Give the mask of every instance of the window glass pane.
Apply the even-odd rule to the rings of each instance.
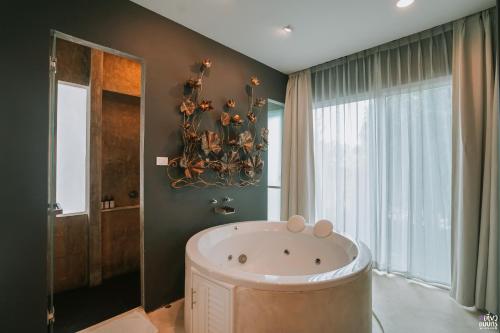
[[[268,186],[281,186],[281,165],[282,143],[283,112],[283,110],[276,111],[270,111],[268,114],[269,142],[268,157]]]
[[[375,267],[385,271],[402,273],[423,280],[448,285],[450,281],[451,169],[451,76],[438,80],[426,81],[399,89],[379,91],[368,99],[355,98],[317,106],[314,110],[314,149],[316,217],[334,220],[335,228],[365,242],[371,249]]]
[[[268,188],[268,220],[271,221],[279,221],[280,219],[280,207],[281,189],[277,188]]]
[[[88,89],[85,87],[62,83],[58,83],[57,120],[57,135],[56,196],[57,202],[61,204],[64,214],[68,214],[86,211],[86,175],[87,165],[86,161],[87,149],[87,111]]]

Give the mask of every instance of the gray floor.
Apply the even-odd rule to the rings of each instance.
[[[384,328],[385,333],[462,333],[485,332],[496,332],[479,330],[478,324],[479,318],[479,313],[468,310],[458,305],[448,296],[448,292],[440,289],[424,286],[397,276],[389,276],[373,273],[373,308]],[[149,314],[154,325],[159,329],[159,333],[183,333],[183,300],[173,303],[170,308],[162,308]],[[383,333],[377,324],[376,320],[373,320],[373,333]]]
[[[374,272],[373,277],[373,308],[380,320],[386,333],[460,333],[483,332],[478,325],[480,313],[463,308],[450,298],[447,291],[436,288],[424,286],[397,276],[380,275]],[[379,332],[374,321],[374,332]]]

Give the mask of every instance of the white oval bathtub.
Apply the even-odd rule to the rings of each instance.
[[[204,332],[205,325],[217,326],[216,333],[235,332],[288,332],[342,332],[371,333],[371,255],[366,246],[338,233],[333,233],[325,238],[314,237],[312,226],[299,233],[291,233],[286,227],[286,222],[241,222],[206,229],[193,236],[186,245],[186,300],[185,313],[186,333]]]

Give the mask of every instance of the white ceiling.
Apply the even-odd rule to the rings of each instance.
[[[416,0],[412,6],[402,9],[395,6],[396,0],[209,0],[131,0],[201,34],[285,73],[290,73],[347,55],[457,19],[495,5],[495,0]],[[295,29],[288,35],[280,28],[289,24]]]

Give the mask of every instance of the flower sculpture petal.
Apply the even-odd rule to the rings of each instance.
[[[231,99],[229,99],[228,101],[227,99],[226,106],[227,108],[232,109],[236,107],[236,103],[235,100]]]
[[[222,125],[223,126],[227,126],[229,125],[231,121],[231,117],[230,117],[229,113],[225,112],[223,112],[222,111],[220,120]]]
[[[239,126],[243,124],[243,119],[242,121],[241,117],[237,114],[235,115],[231,118],[231,122],[236,126]]]
[[[191,78],[186,82],[187,86],[191,87],[192,88],[200,88],[202,85],[202,78]]]
[[[220,169],[218,171],[221,173],[233,174],[233,173],[237,172],[239,168],[240,160],[238,152],[234,151],[228,151],[230,152],[224,154],[221,159]]]
[[[260,85],[260,81],[257,77],[253,76],[252,76],[250,80],[251,85],[255,86],[259,86]]]
[[[202,62],[202,71],[203,69],[207,69],[211,68],[212,64],[211,60],[209,59],[204,59]]]
[[[266,105],[266,99],[262,98],[257,98],[254,103],[254,106],[257,108],[261,108]]]
[[[257,173],[261,173],[263,169],[264,164],[260,156],[261,155],[255,155],[257,156],[250,157],[245,160],[243,164],[243,167],[246,175],[252,178],[254,178],[255,177]]]
[[[246,153],[250,153],[253,150],[254,142],[251,132],[247,130],[242,133],[240,133],[239,138],[239,143],[240,147],[242,147]]]
[[[203,112],[211,111],[213,110],[212,101],[204,100],[202,100],[198,106],[199,109]]]
[[[179,110],[187,116],[189,116],[193,114],[196,109],[196,104],[193,102],[189,98],[182,102],[182,103]]]
[[[207,155],[211,152],[215,154],[219,154],[221,152],[222,148],[220,144],[220,139],[217,133],[209,131],[206,131],[203,136],[202,139],[202,149],[206,156]]]
[[[189,162],[184,171],[184,173],[186,178],[191,179],[200,175],[205,172],[205,163],[202,159]]]
[[[254,112],[249,112],[247,115],[248,120],[252,123],[256,123],[257,119],[257,117]]]
[[[261,138],[263,142],[267,145],[268,144],[268,140],[269,132],[268,128],[262,128],[261,131]]]

